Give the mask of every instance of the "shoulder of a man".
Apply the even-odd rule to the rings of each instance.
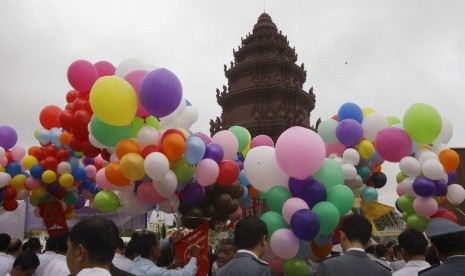
[[[433,266],[432,266],[418,272],[418,275],[427,276],[432,275],[436,275],[434,274],[439,273],[441,265],[437,264]],[[446,274],[445,276],[447,276]]]
[[[271,275],[271,272],[267,263],[259,259],[255,258],[251,256],[236,256],[229,262],[222,267],[218,269],[216,276],[220,276],[231,275],[235,275],[240,272],[246,275]]]

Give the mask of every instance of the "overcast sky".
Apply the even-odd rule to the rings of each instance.
[[[67,81],[66,72],[69,64],[78,59],[86,59],[92,62],[107,60],[117,65],[126,58],[133,58],[172,70],[182,81],[185,96],[199,110],[200,118],[192,130],[208,132],[210,120],[222,113],[216,102],[215,89],[227,83],[222,67],[233,59],[232,49],[237,47],[256,22],[264,7],[263,0],[236,0],[232,1],[206,0],[163,1],[155,0],[0,0],[0,125],[9,125],[15,128],[20,136],[19,144],[26,146],[37,144],[32,133],[39,125],[39,111],[48,104],[55,104],[64,108],[66,92],[71,89]],[[454,126],[454,134],[450,146],[465,147],[465,129],[462,118],[465,118],[465,24],[465,1],[403,0],[369,1],[352,1],[266,0],[266,11],[298,53],[298,64],[305,63],[308,74],[305,90],[313,86],[316,97],[316,107],[311,116],[312,125],[319,117],[328,118],[337,112],[338,107],[348,101],[371,107],[384,114],[402,117],[405,110],[416,101],[434,105],[441,114],[449,118]],[[393,187],[385,187],[380,201],[392,204],[395,197]]]

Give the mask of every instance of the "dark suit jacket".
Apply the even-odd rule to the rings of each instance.
[[[434,276],[438,275],[442,276],[446,276],[465,275],[465,256],[453,256],[448,258],[444,261],[442,265],[435,266],[424,270],[419,272],[419,275],[424,276]]]
[[[219,276],[271,276],[271,272],[268,266],[268,264],[256,258],[251,254],[245,252],[241,252],[235,254],[234,258],[218,270],[216,275]]]
[[[125,271],[118,268],[112,264],[111,265],[110,270],[110,274],[113,276],[135,276],[135,275]]]
[[[336,276],[340,275],[349,276],[369,276],[373,275],[380,276],[392,276],[390,269],[370,259],[365,252],[353,250],[349,250],[343,255],[335,257],[331,257],[322,261],[319,266],[316,275],[319,276]]]

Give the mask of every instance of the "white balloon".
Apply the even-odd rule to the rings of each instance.
[[[5,152],[6,153],[4,148],[0,146],[0,158],[3,158],[5,156]]]
[[[359,188],[363,186],[363,181],[361,177],[362,176],[357,175],[354,179],[348,180],[346,180],[345,179],[344,184],[353,190]]]
[[[415,177],[409,177],[405,178],[399,185],[402,185],[402,187],[404,191],[405,194],[416,197],[417,196],[418,196],[415,192],[413,188],[413,183],[415,179]]]
[[[142,149],[149,145],[159,145],[160,139],[160,135],[156,129],[150,126],[143,126],[138,132],[137,136],[137,140]]]
[[[288,185],[289,176],[285,173],[282,170],[277,163],[275,156],[275,148],[266,146],[259,146],[250,150],[247,155],[244,162],[244,170],[246,177],[253,186],[260,191],[267,192],[271,188],[278,185],[287,187]]]
[[[441,143],[447,144],[451,139],[453,134],[453,126],[451,121],[446,117],[442,116],[442,126],[440,134],[438,136],[432,144]]]
[[[130,184],[125,186],[121,186],[111,185],[112,186],[112,190],[116,190],[122,192],[127,192],[125,193],[133,192],[135,188],[135,182],[133,181],[131,181]]]
[[[426,160],[422,165],[422,171],[423,175],[431,179],[432,180],[438,180],[442,178],[444,173],[444,169],[442,165],[439,161],[434,159],[429,159],[431,160]]]
[[[62,162],[60,162],[57,167],[57,173],[61,175],[65,173],[70,173],[72,169],[70,164],[68,162],[64,161]]]
[[[148,210],[148,206],[145,204],[138,201],[136,196],[133,192],[128,193],[117,191],[115,191],[115,193],[118,197],[119,198],[121,207],[118,210],[129,215],[135,216],[145,214]]]
[[[89,141],[94,147],[102,149],[106,147],[106,146],[99,142],[93,135],[89,129],[89,133],[88,137]]]
[[[346,164],[358,165],[358,164],[360,160],[360,156],[357,150],[353,148],[347,148],[343,153],[343,159]]]
[[[461,204],[465,199],[465,189],[461,186],[458,184],[452,184],[448,186],[448,192],[446,197],[449,202],[456,205]]]
[[[357,171],[354,165],[350,164],[344,164],[341,166],[344,173],[345,177],[346,180],[350,180],[355,179],[357,175]]]
[[[428,160],[439,160],[438,156],[433,152],[428,150],[428,151],[423,152],[418,159],[420,164],[421,165],[422,165]]]
[[[165,198],[168,198],[174,195],[175,192],[177,187],[177,178],[175,174],[170,170],[161,181],[153,181],[153,186],[156,191]]]
[[[419,176],[421,173],[421,169],[420,164],[416,158],[409,156],[402,158],[399,164],[400,169],[404,174],[408,176],[415,177]]]
[[[169,161],[165,155],[159,152],[153,152],[146,156],[146,157],[144,161],[144,168],[146,173],[152,180],[159,181],[163,179],[165,177],[169,170]]]
[[[167,199],[158,203],[159,207],[159,210],[166,213],[172,213],[177,211],[179,207],[180,203],[178,196],[174,195]]]
[[[178,120],[179,127],[187,129],[190,129],[194,123],[198,120],[199,116],[198,110],[195,107],[191,106],[187,106],[183,112],[179,115]]]
[[[431,151],[435,153],[435,154],[439,156],[440,152],[444,150],[449,148],[449,147],[442,143],[436,143],[436,145],[435,143],[431,149]]]
[[[17,193],[16,200],[25,200],[30,196],[31,192],[29,190],[25,189],[20,189],[22,190],[18,190]]]
[[[4,172],[0,172],[0,188],[2,188],[9,185],[12,179],[10,175],[10,174]]]
[[[417,150],[415,154],[415,158],[419,160],[422,154],[426,152],[429,152],[429,150],[427,149],[422,148],[422,149]]]
[[[153,65],[150,65],[143,62],[139,60],[131,58],[127,59],[126,59],[119,64],[116,68],[115,75],[124,78],[126,75],[135,70],[142,70],[151,71],[155,69]]]
[[[383,129],[389,127],[389,125],[385,116],[379,113],[371,113],[364,118],[361,127],[362,125],[363,131],[363,135],[367,140],[374,141],[378,132]]]

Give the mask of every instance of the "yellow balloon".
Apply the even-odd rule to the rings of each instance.
[[[40,202],[40,197],[35,196],[34,191],[32,191],[30,198],[29,196],[29,201],[31,205],[37,207]]]
[[[28,170],[33,166],[39,163],[38,162],[38,161],[36,157],[32,156],[28,155],[30,156],[26,156],[23,160],[23,163],[24,167]]]
[[[4,167],[0,164],[0,172],[5,172],[5,171]]]
[[[45,187],[42,186],[38,188],[33,190],[31,196],[37,199],[40,199],[47,194],[47,191]]]
[[[70,220],[74,218],[75,216],[75,211],[70,212],[65,214],[65,218],[66,220]]]
[[[106,76],[98,79],[93,86],[90,95],[90,104],[94,114],[104,122],[110,125],[117,126],[125,126],[130,124],[135,117],[138,105],[138,100],[137,95],[132,86],[125,79],[115,76]]]
[[[368,140],[362,140],[356,147],[361,157],[365,159],[369,159],[374,153],[374,146],[372,142]]]
[[[144,164],[144,159],[139,154],[135,153],[128,153],[124,155],[120,161],[120,169],[123,175],[127,178],[133,180],[138,180],[142,179],[145,175]]]
[[[364,107],[362,108],[363,116],[364,118],[370,114],[374,113],[376,111],[373,108],[369,107]]]
[[[54,171],[50,170],[47,170],[42,173],[42,181],[47,184],[49,184],[53,183],[56,179],[56,173]]]
[[[67,188],[73,185],[74,181],[74,177],[70,174],[69,173],[65,173],[61,175],[59,179],[59,183],[62,187]]]
[[[19,190],[24,189],[24,185],[27,178],[26,176],[22,174],[17,174],[19,175],[14,176],[11,181],[11,185],[14,189]]]

